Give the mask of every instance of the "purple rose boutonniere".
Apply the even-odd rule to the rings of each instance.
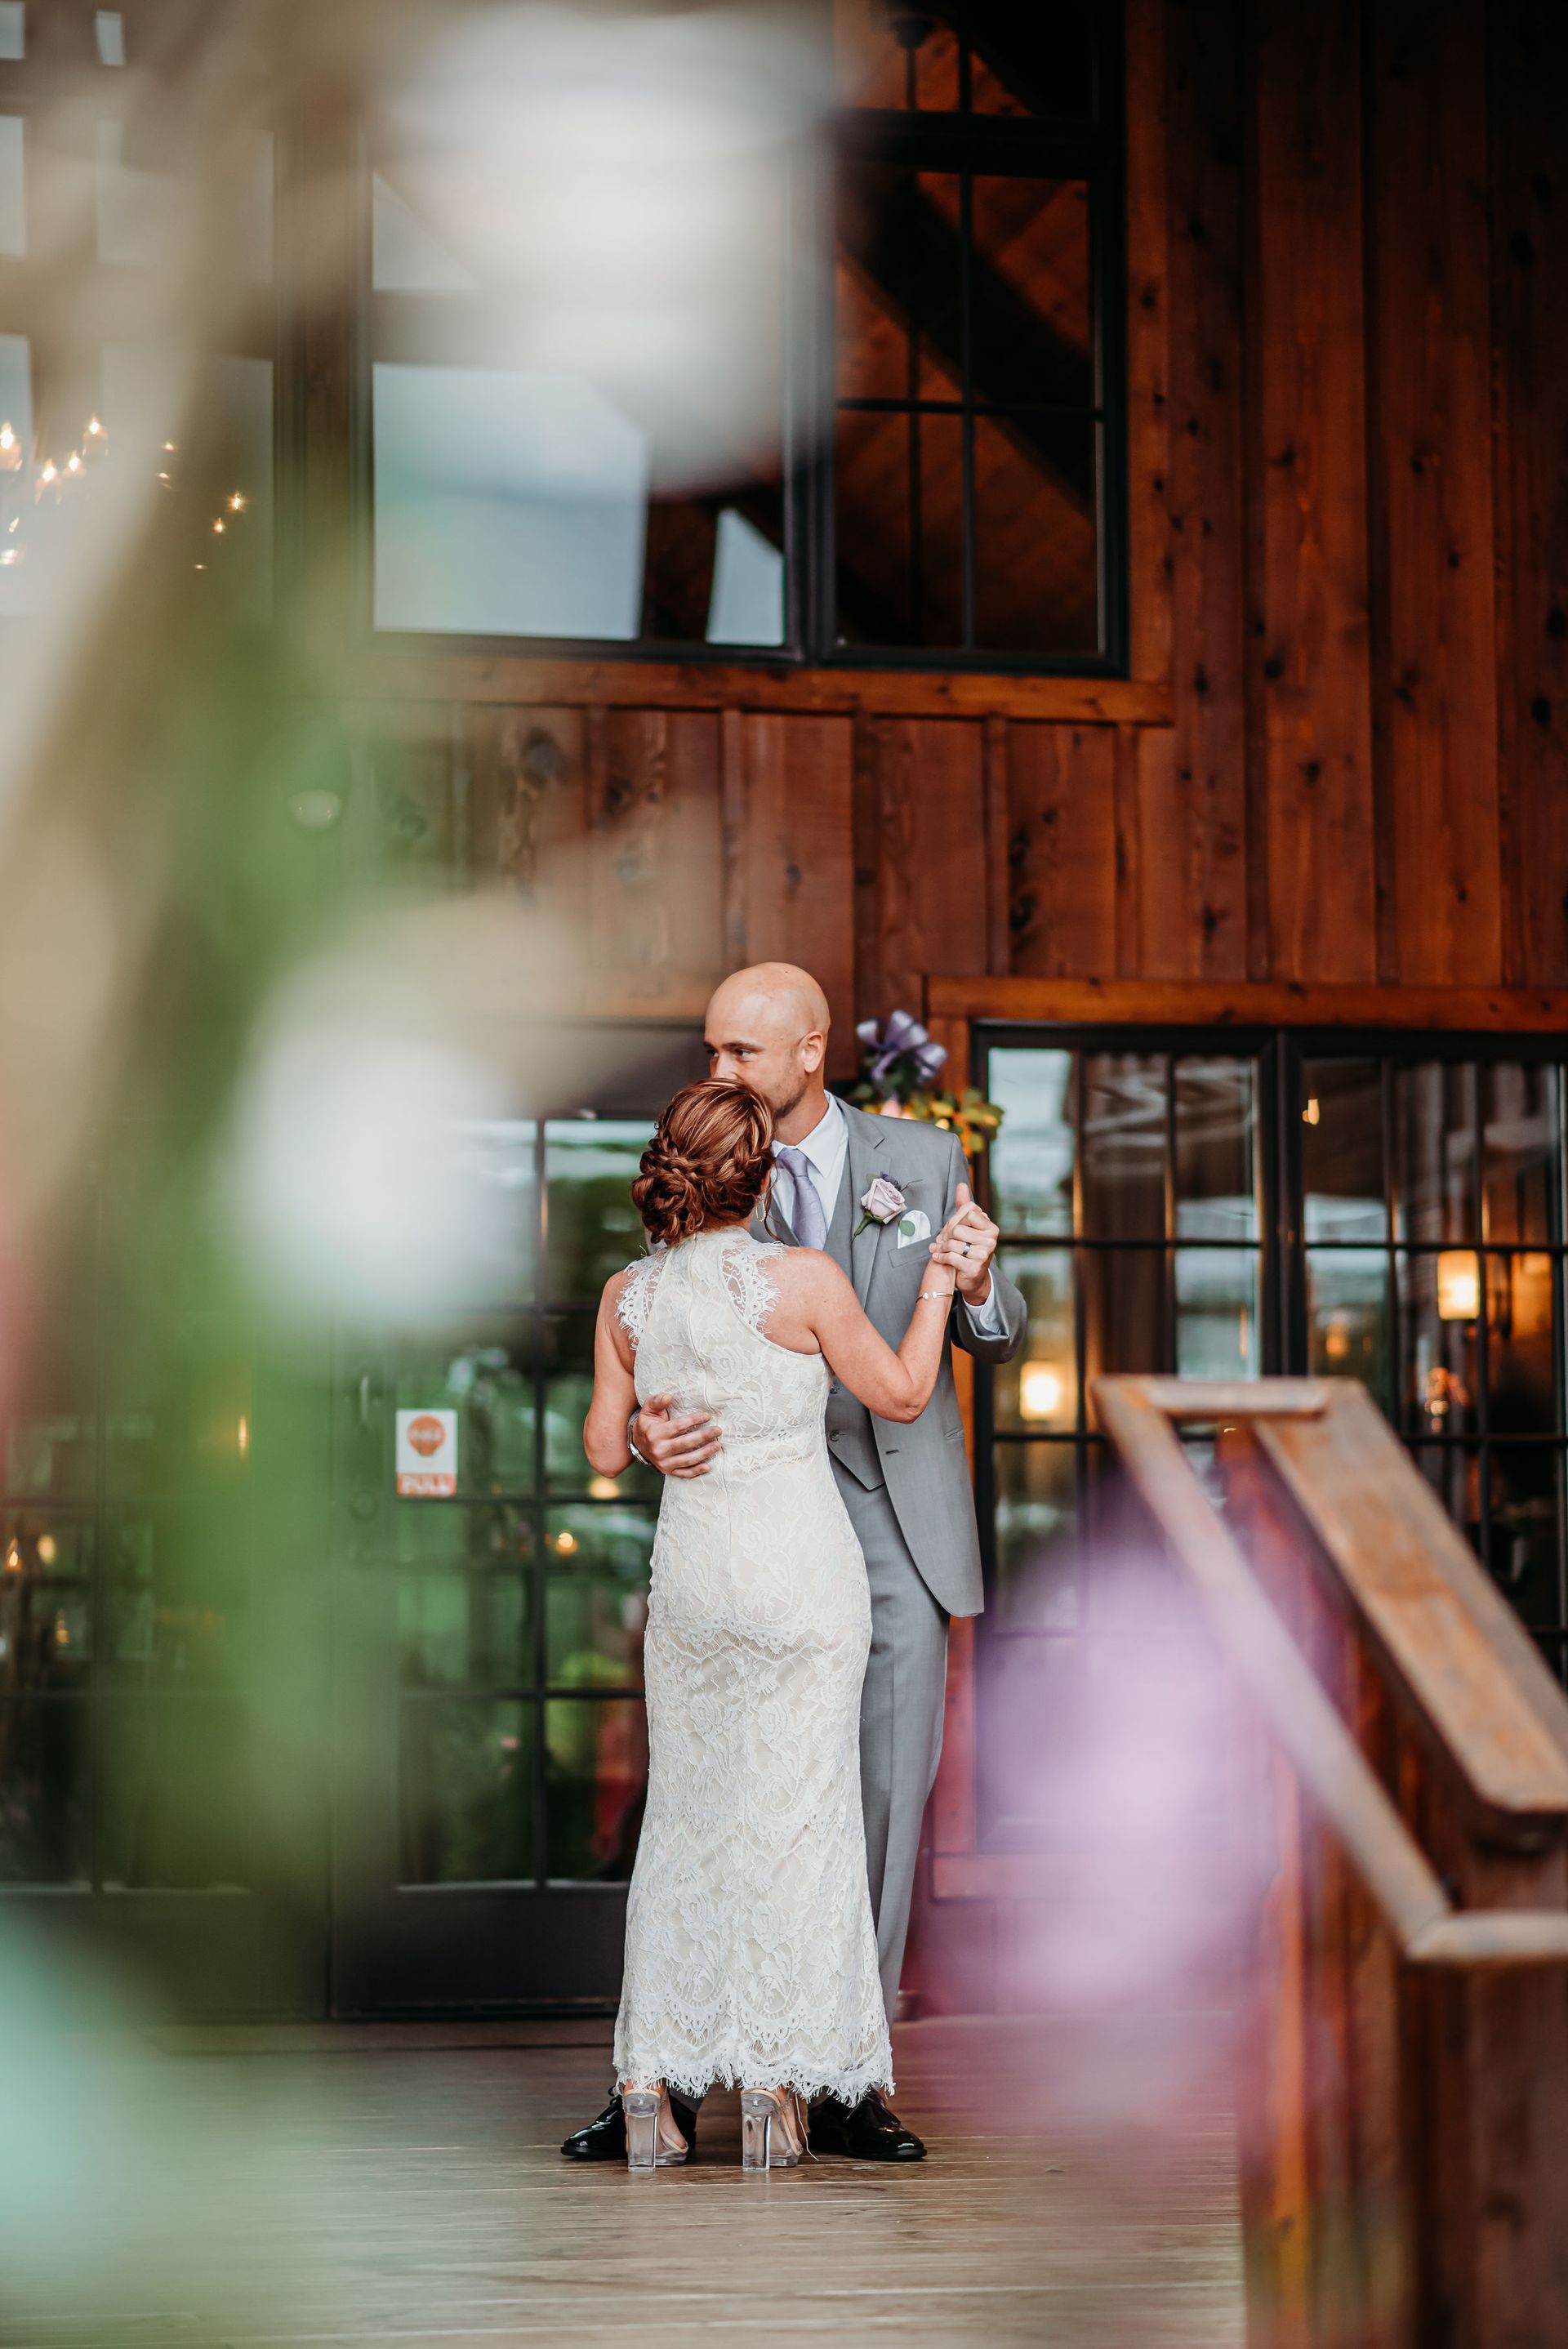
[[[856,1237],[872,1223],[886,1226],[904,1214],[906,1203],[903,1190],[887,1177],[878,1175],[860,1199],[862,1216],[852,1236]]]

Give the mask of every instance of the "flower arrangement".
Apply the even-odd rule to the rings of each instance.
[[[902,1010],[894,1010],[882,1027],[873,1019],[860,1023],[856,1031],[862,1049],[861,1073],[846,1092],[846,1098],[856,1105],[882,1114],[913,1117],[954,1133],[971,1163],[985,1151],[999,1130],[1004,1112],[972,1087],[958,1094],[938,1090],[935,1081],[948,1057],[945,1050],[915,1018]]]

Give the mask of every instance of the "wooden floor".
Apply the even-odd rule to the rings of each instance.
[[[736,2098],[709,2099],[694,2167],[645,2176],[562,2162],[558,2139],[602,2105],[609,2075],[607,2032],[598,2024],[235,2028],[146,2033],[132,2060],[107,2047],[81,2070],[108,2118],[108,2152],[89,2157],[74,2246],[44,2245],[0,2317],[5,2349],[202,2349],[370,2343],[619,2344],[649,2349],[734,2330],[769,2341],[877,2337],[903,2344],[1061,2344],[1061,2349],[1241,2349],[1240,2261],[1222,2058],[1212,2024],[1181,2017],[1091,2025],[991,2020],[917,2022],[897,2033],[898,2108],[932,2146],[926,2164],[897,2169],[827,2159],[758,2179],[739,2171]]]

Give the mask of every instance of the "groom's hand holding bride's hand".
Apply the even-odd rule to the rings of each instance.
[[[983,1306],[991,1288],[992,1263],[999,1236],[998,1227],[974,1200],[968,1184],[958,1184],[954,1211],[930,1247],[930,1260],[953,1267],[959,1294],[971,1305]]]
[[[721,1429],[708,1413],[676,1413],[672,1396],[659,1394],[642,1405],[632,1421],[629,1434],[642,1456],[665,1477],[691,1478],[706,1475],[721,1444]]]

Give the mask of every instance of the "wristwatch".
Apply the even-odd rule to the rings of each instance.
[[[654,1465],[638,1448],[632,1434],[632,1431],[640,1413],[640,1407],[633,1412],[627,1423],[626,1440],[631,1455],[642,1464],[650,1466]]]

